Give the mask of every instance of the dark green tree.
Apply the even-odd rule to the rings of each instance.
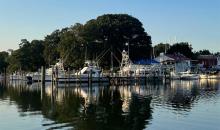
[[[209,50],[205,49],[203,50],[201,50],[197,52],[199,55],[211,55],[212,54]]]
[[[31,42],[27,41],[26,39],[22,39],[20,44],[19,45],[19,49],[13,51],[9,59],[9,70],[13,72],[14,71],[20,70],[25,71],[36,71],[40,66],[44,65],[43,50],[44,50],[43,41],[35,40],[34,40]]]
[[[61,31],[62,33],[60,37],[60,41],[58,47],[58,51],[60,55],[60,56],[64,61],[66,67],[77,68],[82,67],[84,62],[85,52],[84,54],[85,48],[85,42],[81,36],[80,37],[80,32],[83,25],[79,24],[74,24],[76,25],[69,27],[71,28],[66,28],[64,31],[64,29]]]
[[[31,42],[31,49],[30,47],[31,51],[31,61],[32,65],[31,70],[34,71],[38,70],[41,66],[45,64],[44,57],[44,45],[42,40],[34,40],[32,41]]]
[[[58,47],[59,41],[60,43],[60,38],[61,32],[59,30],[55,30],[55,31],[51,33],[52,34],[46,36],[44,40],[44,47],[45,45],[44,52],[44,56],[46,64],[49,65],[54,64],[59,57],[59,54],[57,49]]]
[[[167,52],[169,54],[180,53],[189,58],[195,57],[194,56],[194,55],[192,51],[192,48],[190,44],[186,42],[179,42],[181,43],[177,43],[171,46]]]
[[[154,55],[155,57],[159,56],[160,53],[166,53],[167,51],[170,47],[170,45],[168,43],[164,44],[165,43],[161,43],[154,46]]]
[[[8,65],[8,60],[7,62],[9,54],[7,52],[3,51],[4,52],[0,52],[0,73],[4,72]]]
[[[29,41],[26,40],[28,39],[22,39],[20,44],[19,45],[19,49],[12,52],[12,53],[9,59],[10,67],[9,65],[9,70],[13,71],[20,70],[28,71],[29,70],[32,68],[31,57],[31,45]]]

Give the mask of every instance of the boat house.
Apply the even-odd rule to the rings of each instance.
[[[179,72],[184,72],[191,69],[191,59],[186,57],[182,54],[178,53],[172,54],[165,54],[161,53],[158,57],[155,58],[155,60],[161,63],[161,64],[165,66],[169,66],[169,68],[173,68],[177,74]]]

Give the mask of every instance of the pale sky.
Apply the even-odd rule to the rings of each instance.
[[[220,0],[0,0],[0,51],[6,50],[11,48],[13,49],[17,49],[21,39],[25,38],[29,40],[38,39],[44,39],[45,36],[55,30],[72,25],[78,22],[83,24],[89,20],[103,14],[114,13],[126,13],[137,18],[142,22],[147,33],[152,36],[153,45],[163,42],[176,42],[186,41],[193,45],[194,50],[204,49],[208,49],[212,52],[220,51]]]

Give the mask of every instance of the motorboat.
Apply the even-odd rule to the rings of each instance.
[[[187,72],[179,72],[180,76],[180,79],[187,80],[198,80],[200,78],[199,74],[192,73],[189,71],[185,71]]]
[[[174,72],[171,72],[171,76],[170,74],[171,78],[171,79],[178,80],[196,80],[200,78],[200,75],[198,74],[193,73],[189,71],[185,71],[187,72],[176,72],[178,73]]]

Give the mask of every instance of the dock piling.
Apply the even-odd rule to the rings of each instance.
[[[45,84],[45,66],[42,66],[41,69],[41,83],[43,87]]]

